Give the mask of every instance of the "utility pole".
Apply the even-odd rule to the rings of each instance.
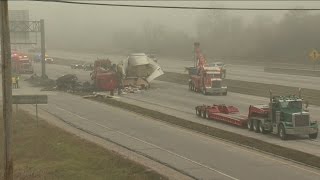
[[[42,67],[41,65],[42,69],[42,78],[46,78],[47,77],[46,75],[45,62],[46,64],[45,59],[45,36],[44,21],[45,20],[41,19],[40,22],[41,39],[41,63]]]
[[[12,142],[12,92],[11,59],[11,54],[10,33],[9,29],[8,6],[8,0],[0,0],[1,34],[1,44],[2,52],[1,50],[2,68],[2,87],[3,95],[2,93],[3,103],[3,111],[4,133],[4,161],[3,159],[4,165],[4,180],[13,180],[13,164],[11,152]]]

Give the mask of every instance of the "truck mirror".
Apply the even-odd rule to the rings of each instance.
[[[301,88],[299,88],[299,98],[303,97],[301,95]]]
[[[309,105],[309,102],[307,101],[305,101],[305,108],[307,109]]]

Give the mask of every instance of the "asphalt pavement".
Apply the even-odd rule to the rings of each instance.
[[[198,105],[207,104],[209,105],[214,104],[220,104],[233,105],[239,108],[240,112],[247,116],[248,108],[250,105],[265,104],[269,101],[267,98],[240,94],[238,93],[231,93],[229,92],[227,96],[206,96],[189,91],[187,86],[158,81],[154,81],[151,86],[151,89],[147,91],[141,91],[140,93],[123,95],[119,100],[134,104],[169,114],[185,119],[207,125],[220,128],[229,131],[238,133],[246,136],[253,137],[278,145],[299,150],[320,156],[320,136],[315,140],[311,140],[306,137],[297,137],[292,140],[284,142],[274,135],[269,135],[257,134],[241,128],[199,118],[195,116],[194,107]],[[76,74],[81,81],[86,81],[90,80],[88,71],[73,69],[67,66],[55,65],[51,64],[47,66],[47,71],[50,77],[54,79],[60,77],[61,75],[71,73]],[[320,115],[320,107],[311,105],[309,108],[311,115],[311,119],[319,121]],[[40,69],[39,63],[36,66],[36,70]]]
[[[184,129],[177,127],[127,111],[66,93],[60,92],[42,92],[41,93],[47,93],[49,97],[49,101],[48,105],[40,106],[40,108],[85,131],[91,132],[111,141],[126,147],[132,150],[173,167],[198,179],[234,179],[253,180],[257,179],[262,180],[276,179],[283,180],[311,180],[320,179],[320,171],[316,170],[277,158],[231,144]],[[25,84],[21,84],[23,88],[14,90],[14,94],[40,93],[40,89],[32,88]],[[50,67],[47,71],[50,72]]]
[[[283,85],[301,88],[315,89],[320,90],[319,78],[317,77],[304,76],[292,75],[278,74],[263,72],[264,64],[256,65],[252,65],[237,63],[227,64],[227,79],[240,80],[245,81],[262,83],[271,84]],[[114,62],[118,62],[126,58],[126,55],[112,55],[105,53],[97,53],[75,52],[70,52],[53,50],[49,52],[52,57],[57,57],[68,59],[73,59],[80,60],[88,62],[92,62],[98,58],[109,58]],[[173,72],[184,73],[184,67],[188,67],[193,66],[192,57],[186,59],[178,58],[171,58],[163,57],[159,56],[158,61],[162,68],[166,71]],[[288,64],[281,64],[282,68],[290,65]],[[213,60],[209,59],[207,60],[210,62]],[[269,66],[271,64],[265,63]]]

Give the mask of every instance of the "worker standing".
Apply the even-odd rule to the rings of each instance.
[[[16,88],[19,88],[19,75],[16,75]]]

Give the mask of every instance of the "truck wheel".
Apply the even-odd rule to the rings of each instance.
[[[260,132],[259,129],[259,121],[257,120],[253,120],[253,128],[254,132],[259,133]]]
[[[247,127],[249,131],[252,131],[253,129],[253,125],[252,121],[254,120],[249,119],[247,123]]]
[[[258,121],[259,129],[260,132],[264,134],[266,134],[266,130],[265,130],[261,121]]]
[[[312,139],[316,139],[318,135],[318,131],[317,133],[311,134],[309,134],[309,138]]]
[[[203,87],[202,93],[205,95],[207,95],[207,92],[205,87]]]
[[[206,118],[206,111],[202,111],[202,118]]]
[[[227,96],[227,92],[225,92],[224,91],[223,96]]]
[[[201,112],[197,107],[196,111],[196,115],[199,116],[201,115]]]
[[[284,126],[281,124],[279,127],[278,133],[279,131],[279,136],[282,140],[286,140],[287,138],[287,134],[286,134]]]
[[[206,115],[205,118],[207,119],[211,119],[209,117],[209,113],[210,112],[206,111]]]

